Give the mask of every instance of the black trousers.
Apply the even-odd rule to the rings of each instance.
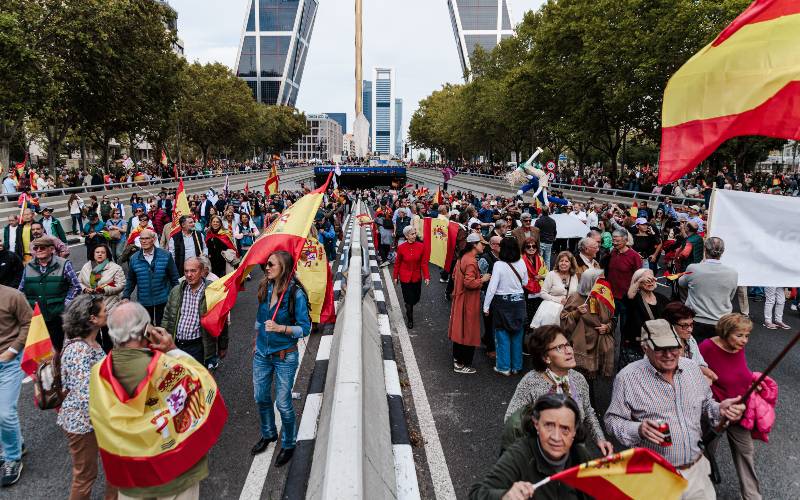
[[[177,347],[193,357],[197,361],[205,367],[204,348],[202,338],[198,338],[191,340],[181,340],[179,339],[175,341]]]
[[[391,249],[391,245],[383,243],[379,244],[379,253],[381,261],[381,262],[385,262],[387,260],[389,253]]]
[[[698,344],[704,340],[716,336],[716,325],[712,324],[700,323],[695,320],[693,329],[692,333],[696,340]]]
[[[46,321],[45,322],[53,347],[57,351],[61,351],[64,341],[63,321],[60,314]]]
[[[160,326],[161,320],[162,320],[166,304],[167,303],[154,305],[148,306],[144,306],[147,310],[151,320],[152,326]]]
[[[491,308],[489,315],[483,315],[484,331],[482,337],[482,342],[485,347],[487,352],[495,352],[495,342],[493,332],[492,317]]]
[[[467,366],[471,366],[473,359],[475,350],[475,346],[468,346],[460,344],[453,342],[453,357],[456,362],[462,365]]]
[[[421,289],[422,281],[416,282],[410,282],[408,283],[400,282],[404,303],[408,306],[413,306],[420,302],[419,301],[421,296]]]

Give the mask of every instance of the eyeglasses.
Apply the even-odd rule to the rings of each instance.
[[[561,344],[555,346],[547,349],[547,351],[550,351],[554,350],[560,354],[564,353],[568,347],[571,351],[573,348],[573,343],[572,341],[568,341],[568,342]]]
[[[34,251],[43,250],[50,248],[52,247],[45,245],[35,245],[31,247]]]
[[[673,326],[679,327],[685,329],[693,329],[693,322],[688,322],[690,323],[677,323]]]
[[[525,249],[538,249],[538,246],[536,245],[525,245]]]

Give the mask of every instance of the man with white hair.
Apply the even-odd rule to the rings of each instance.
[[[156,235],[154,231],[145,228],[139,235],[141,249],[130,258],[126,286],[122,296],[123,300],[129,300],[134,290],[137,289],[137,301],[145,307],[150,315],[152,323],[156,326],[160,325],[170,290],[179,283],[179,274],[173,257],[167,250],[156,248],[155,243]]]
[[[593,238],[588,236],[581,239],[578,244],[578,253],[576,257],[577,267],[577,275],[578,279],[588,269],[600,269],[600,265],[596,258],[600,248],[600,244]]]

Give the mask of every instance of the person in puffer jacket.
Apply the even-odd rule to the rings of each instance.
[[[747,402],[747,406],[743,418],[738,424],[745,429],[751,430],[751,437],[768,443],[769,434],[775,421],[776,415],[775,410],[778,394],[778,387],[776,382],[770,377],[766,377],[757,390],[751,394]],[[755,382],[762,374],[755,371],[752,375],[752,381]]]
[[[122,300],[129,300],[134,290],[137,289],[137,301],[148,310],[153,326],[160,326],[164,311],[170,291],[173,287],[178,285],[180,277],[176,265],[172,256],[168,251],[155,247],[156,233],[151,230],[143,230],[139,235],[141,249],[130,258],[126,286],[122,296]]]

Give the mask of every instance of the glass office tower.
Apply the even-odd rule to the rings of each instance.
[[[489,52],[503,39],[514,35],[514,33],[506,0],[447,0],[459,58],[464,74],[468,75],[471,70],[470,60],[477,45]]]
[[[371,140],[372,144],[372,150],[377,153],[389,155],[393,153],[395,138],[395,124],[394,77],[394,72],[392,68],[373,68],[373,80],[374,90],[372,106]]]

